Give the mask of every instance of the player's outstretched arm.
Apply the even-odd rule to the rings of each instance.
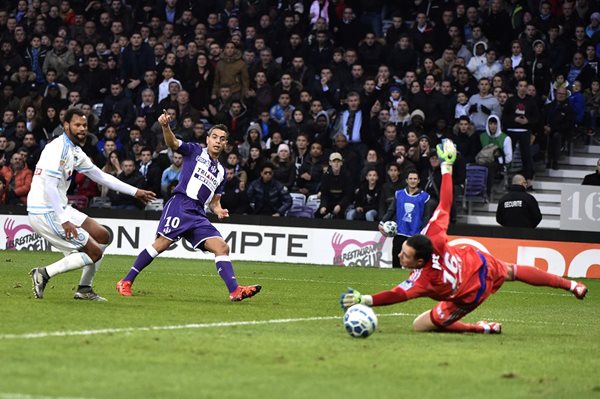
[[[135,197],[145,203],[152,201],[156,198],[156,194],[150,191],[139,189],[126,183],[111,175],[104,172],[97,167],[94,166],[81,172],[97,183],[106,186],[114,191],[124,193]]]
[[[167,114],[166,110],[163,110],[163,114],[159,116],[158,121],[162,128],[163,134],[164,139],[167,146],[174,151],[178,149],[180,145],[179,141],[171,129],[169,124],[172,120],[171,116]]]

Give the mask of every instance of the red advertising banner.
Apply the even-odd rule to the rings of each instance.
[[[487,252],[504,261],[536,267],[554,274],[569,277],[575,277],[600,278],[600,244],[586,243],[575,243],[551,241],[524,240],[481,237],[468,237],[450,236],[451,245],[470,245],[482,251]]]

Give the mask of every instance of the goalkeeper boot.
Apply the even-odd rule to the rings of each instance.
[[[121,279],[116,285],[116,289],[122,297],[123,296],[131,296],[131,290],[132,282],[130,281],[125,280]]]
[[[480,321],[476,324],[482,327],[483,327],[483,333],[486,334],[501,334],[502,328],[502,324],[497,322]]]
[[[582,283],[581,282],[577,282],[575,286],[572,290],[573,293],[576,298],[582,300],[584,299],[588,291],[587,287]]]
[[[39,268],[33,268],[30,272],[33,284],[33,293],[37,299],[43,299],[44,290],[48,281],[48,280],[42,273]]]
[[[259,293],[262,287],[259,285],[253,285],[249,286],[238,286],[235,291],[231,292],[229,296],[231,302],[241,301],[245,299],[250,298]]]
[[[91,287],[79,287],[74,296],[74,299],[79,300],[86,300],[103,302],[107,301],[107,299],[96,294]]]

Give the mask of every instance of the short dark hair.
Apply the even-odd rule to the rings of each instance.
[[[268,161],[261,165],[260,172],[262,173],[263,170],[267,168],[268,168],[274,171],[275,169],[275,168],[274,164]]]
[[[65,114],[64,119],[65,122],[70,123],[74,115],[75,116],[76,115],[81,117],[85,117],[85,115],[83,111],[77,108],[71,108],[70,110],[69,108]]]
[[[433,250],[432,241],[428,236],[421,234],[417,234],[410,237],[406,240],[407,245],[415,249],[415,259],[422,259],[427,263],[431,257]]]
[[[211,134],[213,130],[218,129],[224,131],[228,136],[229,134],[229,132],[227,126],[223,124],[215,124],[217,125],[213,125],[208,132],[208,136],[209,135]]]

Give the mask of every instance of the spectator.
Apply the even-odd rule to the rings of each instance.
[[[345,136],[351,150],[358,155],[360,159],[364,159],[368,148],[367,145],[370,144],[371,139],[369,136],[369,122],[366,116],[361,109],[360,97],[358,93],[354,92],[349,92],[346,101],[348,109],[342,112],[338,117],[338,121],[334,129],[336,135],[340,133]]]
[[[220,88],[225,85],[229,87],[231,92],[231,96],[240,100],[244,94],[245,95],[249,87],[249,79],[247,67],[241,59],[240,51],[236,49],[235,44],[231,42],[227,42],[224,47],[223,56],[219,61],[215,69],[215,77],[213,85],[213,99],[216,97]]]
[[[134,160],[132,159],[126,159],[122,161],[121,166],[122,172],[116,177],[120,180],[135,187],[142,187],[144,184],[144,177],[136,170]],[[143,209],[143,204],[134,197],[124,194],[109,190],[108,195],[111,201],[112,206],[117,209],[132,210]]]
[[[110,95],[105,98],[102,109],[102,113],[100,119],[100,123],[103,125],[107,125],[115,111],[118,111],[122,117],[124,123],[128,125],[133,121],[135,114],[132,101],[123,94],[123,87],[120,82],[116,81],[110,84]]]
[[[291,189],[294,183],[296,175],[296,171],[294,161],[291,155],[289,146],[284,143],[278,144],[276,156],[273,160],[274,174],[273,178],[281,183],[289,190]]]
[[[226,174],[226,179],[223,192],[221,195],[221,205],[224,209],[228,209],[231,214],[242,214],[247,212],[249,206],[247,194],[238,177],[233,166],[228,164],[225,168]]]
[[[152,160],[153,150],[149,147],[143,147],[141,150],[141,156],[138,170],[144,179],[143,189],[154,192],[158,196],[162,192],[161,181],[162,172],[160,166]]]
[[[74,194],[84,196],[90,200],[100,194],[99,188],[96,182],[92,180],[87,176],[83,173],[75,173],[74,183],[75,182]]]
[[[0,205],[2,205],[6,204],[7,196],[7,185],[5,180],[3,176],[0,173]]]
[[[367,172],[365,180],[361,182],[359,187],[355,195],[353,206],[350,206],[346,212],[346,220],[364,220],[373,222],[377,220],[378,214],[379,199],[381,191],[381,186],[379,183],[379,175],[376,169],[372,169]]]
[[[536,228],[542,219],[542,217],[537,200],[530,194],[526,192],[527,186],[527,180],[521,175],[516,174],[512,180],[512,185],[507,189],[510,191],[499,200],[496,215],[496,219],[499,224],[505,227],[517,227]]]
[[[534,100],[526,94],[527,88],[527,80],[519,80],[517,87],[517,92],[515,96],[509,98],[504,107],[502,119],[502,124],[505,128],[513,143],[513,147],[518,143],[520,148],[523,167],[523,175],[528,182],[528,188],[531,187],[531,183],[533,176],[533,161],[531,151],[531,140],[532,130],[537,124],[540,119],[538,108]]]
[[[544,123],[544,134],[546,135],[548,144],[548,156],[546,168],[559,169],[558,163],[560,156],[561,148],[571,140],[573,136],[575,127],[575,113],[568,100],[568,92],[566,88],[560,88],[555,91],[556,99],[544,107],[543,117]]]
[[[298,171],[297,176],[296,185],[299,192],[307,196],[317,194],[320,188],[322,177],[325,167],[325,158],[323,155],[323,149],[321,144],[317,142],[311,144],[310,149],[310,154],[304,160]]]
[[[10,160],[10,164],[3,167],[0,171],[7,185],[7,204],[18,205],[27,205],[27,196],[30,190],[33,173],[26,165],[22,155],[18,151],[12,154]]]
[[[485,77],[480,79],[478,84],[479,92],[471,96],[468,102],[468,115],[475,128],[475,132],[479,133],[485,131],[487,118],[491,115],[501,116],[502,114],[498,100],[490,92],[491,87],[489,78]]]
[[[165,200],[171,197],[169,192],[168,194],[168,188],[174,184],[174,182],[178,182],[180,178],[182,163],[183,165],[183,156],[177,152],[173,152],[172,159],[172,164],[162,172],[161,185],[161,190],[162,196]]]
[[[268,215],[275,217],[284,216],[287,211],[291,208],[292,200],[287,188],[281,183],[273,178],[274,166],[268,162],[262,165],[260,171],[260,178],[253,181],[249,184],[247,192],[248,197],[253,214]]]
[[[321,183],[320,194],[320,198],[321,202],[315,216],[319,218],[331,219],[336,218],[343,218],[345,214],[345,210],[352,201],[353,189],[352,179],[348,173],[343,168],[343,159],[341,154],[337,152],[333,152],[329,157],[329,169],[323,176]]]
[[[117,151],[113,150],[108,155],[106,158],[106,162],[102,168],[102,171],[116,177],[122,172],[121,167],[121,162],[119,158],[119,155]],[[98,187],[100,190],[100,196],[107,197],[109,189],[106,186],[98,185]],[[108,142],[114,146],[113,140]]]
[[[586,175],[583,180],[582,185],[589,185],[600,186],[600,158],[597,162],[596,166],[596,170],[594,173]]]
[[[419,188],[420,181],[418,172],[413,170],[408,172],[406,179],[406,187],[395,192],[385,214],[382,217],[378,228],[382,234],[384,233],[382,225],[387,221],[393,220],[397,223],[397,235],[393,238],[392,255],[392,266],[399,269],[401,266],[399,262],[398,255],[402,249],[402,245],[407,238],[419,232],[429,220],[434,209],[429,201],[431,196]]]
[[[52,50],[48,51],[44,60],[42,70],[45,74],[52,67],[57,73],[57,77],[59,81],[64,81],[67,77],[67,69],[75,64],[75,58],[73,54],[65,45],[65,39],[60,36],[54,37]]]

